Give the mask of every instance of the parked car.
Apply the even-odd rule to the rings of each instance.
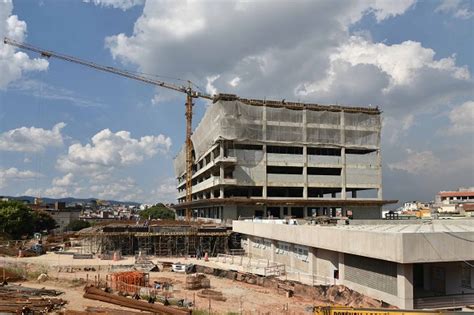
[[[182,264],[178,262],[179,263],[176,263],[172,264],[172,266],[171,270],[174,272],[183,272],[183,274],[186,270],[186,265],[184,264]]]

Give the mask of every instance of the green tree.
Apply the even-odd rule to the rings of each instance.
[[[55,228],[56,224],[55,220],[47,213],[39,211],[34,211],[20,201],[0,201],[0,232],[9,236],[14,239],[18,239],[24,236],[30,236],[34,233]]]
[[[44,231],[48,231],[53,229],[57,227],[57,223],[56,222],[52,217],[52,216],[47,213],[43,211],[33,211],[32,214],[33,218],[34,230],[36,232]]]
[[[78,220],[72,220],[66,227],[66,229],[72,231],[78,231],[82,229],[90,227],[91,225],[88,221]]]
[[[169,219],[174,220],[175,218],[175,212],[166,207],[161,203],[159,203],[147,209],[140,211],[140,217],[144,219]]]

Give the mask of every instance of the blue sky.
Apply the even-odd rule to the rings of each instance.
[[[0,35],[26,41],[36,46],[104,64],[141,72],[192,80],[204,91],[235,93],[244,97],[285,99],[331,104],[380,106],[384,113],[383,146],[384,199],[432,200],[437,191],[474,185],[473,138],[474,98],[472,72],[474,60],[473,1],[298,1],[273,1],[271,6],[265,1],[186,1],[104,0],[78,1],[4,1],[0,2]],[[0,195],[23,195],[92,197],[150,202],[174,200],[174,177],[172,161],[183,143],[185,126],[183,95],[55,59],[43,60],[31,53],[24,54],[2,43],[0,49]],[[201,101],[195,105],[195,122],[199,122],[207,105]]]

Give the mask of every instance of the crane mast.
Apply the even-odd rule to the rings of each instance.
[[[164,88],[169,89],[186,94],[186,110],[185,114],[186,120],[186,137],[185,141],[186,161],[186,203],[189,204],[192,202],[192,165],[193,161],[192,156],[192,145],[191,136],[192,134],[193,98],[203,98],[213,100],[212,96],[192,89],[191,81],[188,81],[188,86],[182,86],[151,78],[124,70],[108,66],[98,64],[71,56],[42,49],[26,43],[16,41],[5,37],[4,40],[4,44],[11,45],[26,50],[38,53],[42,56],[48,58],[53,57],[62,60],[78,64],[101,71],[111,73],[128,78]],[[191,210],[188,206],[186,209],[186,221],[190,221],[191,215]]]

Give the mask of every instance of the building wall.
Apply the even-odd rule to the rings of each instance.
[[[308,259],[302,260],[296,249],[301,245],[248,236],[243,238],[243,247],[249,256],[256,259],[266,259],[272,262],[286,265],[289,272],[296,272],[314,278],[314,283],[333,284],[341,284],[368,296],[379,299],[402,308],[413,308],[412,264],[401,264],[365,257],[345,254],[334,251],[303,246],[308,250]]]
[[[249,105],[237,99],[236,101],[220,101],[211,105],[193,135],[193,142],[196,155],[196,162],[194,167],[192,200],[227,198],[235,195],[240,197],[273,199],[282,198],[309,199],[313,198],[346,200],[353,199],[382,200],[382,177],[380,147],[380,112],[372,108],[359,111],[352,109],[326,110],[320,106],[316,110],[304,109],[296,110],[283,107]],[[185,202],[185,151],[181,150],[175,160],[175,168],[178,181],[178,203]],[[380,218],[380,207],[376,207],[374,213],[368,214],[373,208],[355,212],[359,218]],[[239,217],[229,211],[224,211],[224,219]],[[248,192],[253,187],[258,188],[256,192]],[[313,206],[318,207],[318,199]]]

